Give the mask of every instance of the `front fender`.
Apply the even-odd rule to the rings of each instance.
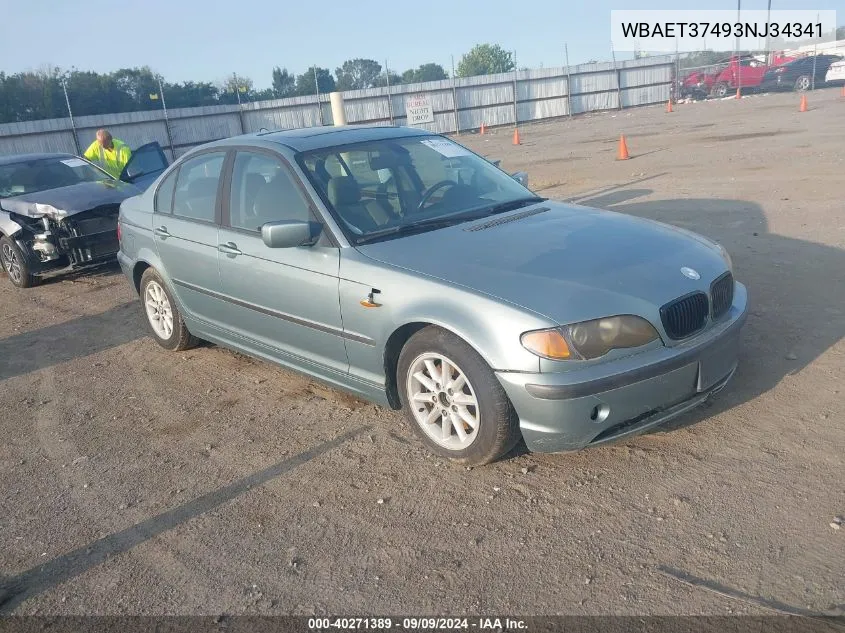
[[[522,347],[519,336],[526,331],[555,326],[546,317],[466,288],[446,284],[436,279],[370,260],[351,249],[343,249],[341,258],[340,301],[351,374],[383,386],[385,382],[385,362],[386,344],[393,333],[410,324],[430,324],[448,330],[467,342],[493,370],[539,372],[539,358]],[[379,307],[365,307],[362,303],[374,289],[373,300]]]
[[[25,228],[11,218],[10,214],[4,211],[0,211],[0,233],[8,237],[12,237],[21,232]]]

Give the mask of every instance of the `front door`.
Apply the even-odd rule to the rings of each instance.
[[[120,180],[133,184],[141,190],[145,190],[168,166],[167,158],[158,142],[152,142],[135,149],[120,176]]]
[[[220,282],[217,265],[218,225],[220,214],[219,191],[223,166],[226,156],[225,151],[213,151],[200,154],[186,161],[163,180],[156,193],[153,227],[156,246],[163,265],[163,271],[187,318],[197,330],[195,323],[219,324],[220,304]]]
[[[330,381],[348,372],[348,366],[338,296],[339,249],[332,245],[324,234],[315,245],[286,248],[268,248],[262,240],[260,228],[266,222],[287,220],[316,221],[316,217],[296,176],[279,156],[273,152],[238,151],[233,162],[229,192],[224,201],[222,225],[220,229],[218,262],[223,293],[231,299],[227,311],[227,327],[257,352],[290,366],[307,369]]]

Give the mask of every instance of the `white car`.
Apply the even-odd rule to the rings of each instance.
[[[845,82],[845,59],[832,64],[827,71],[825,78],[825,83]]]

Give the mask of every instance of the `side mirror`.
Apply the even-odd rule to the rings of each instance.
[[[313,244],[322,232],[322,225],[316,222],[294,221],[278,221],[265,223],[261,228],[262,240],[268,248],[289,248]]]
[[[527,172],[521,171],[520,172],[516,172],[511,175],[514,180],[515,180],[528,189],[528,176]]]

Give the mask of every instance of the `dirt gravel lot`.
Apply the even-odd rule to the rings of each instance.
[[[400,416],[259,361],[209,345],[183,353],[166,353],[147,337],[138,304],[117,268],[57,279],[29,291],[17,291],[0,278],[0,614],[698,614],[765,613],[767,608],[845,615],[845,529],[833,529],[834,516],[845,515],[845,203],[845,102],[837,89],[812,93],[809,112],[799,113],[797,96],[789,94],[677,106],[672,115],[654,107],[525,126],[520,147],[511,146],[511,129],[459,139],[511,170],[526,169],[543,195],[665,221],[720,240],[733,255],[737,277],[748,286],[752,303],[737,377],[712,404],[663,430],[619,444],[570,454],[542,455],[520,451],[489,467],[466,470],[429,455]],[[616,162],[616,141],[625,132],[633,160]]]

